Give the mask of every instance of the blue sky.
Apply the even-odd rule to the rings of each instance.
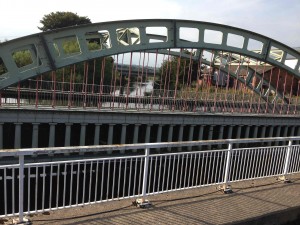
[[[92,0],[86,1],[64,0],[37,1],[35,0],[9,0],[1,4],[0,25],[0,40],[11,39],[40,32],[37,27],[41,25],[39,22],[45,14],[58,11],[70,11],[76,13],[81,16],[86,16],[90,18],[93,23],[99,22],[130,19],[154,19],[158,18],[173,19],[180,19],[204,21],[224,24],[245,29],[256,32],[277,40],[292,47],[300,47],[300,0],[250,0],[246,1],[240,0],[158,0],[145,1],[135,0],[118,0],[108,1]]]

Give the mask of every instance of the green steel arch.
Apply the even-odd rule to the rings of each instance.
[[[279,42],[259,34],[245,30],[229,26],[219,24],[195,21],[181,20],[155,19],[151,20],[130,20],[99,23],[70,27],[53,31],[35,34],[6,42],[0,44],[0,66],[2,66],[2,73],[0,69],[0,90],[20,81],[26,80],[44,73],[50,71],[83,61],[106,56],[129,52],[140,51],[147,51],[182,48],[198,49],[198,53],[202,49],[215,51],[235,53],[261,61],[283,69],[297,78],[300,78],[300,54],[295,50]],[[30,53],[31,60],[30,64],[19,67],[14,60],[13,55],[21,51],[26,51]],[[259,87],[264,84],[268,83],[259,73],[255,74],[262,79],[258,87],[252,87],[249,81],[254,73],[251,69],[247,80],[247,86],[263,97]],[[63,45],[76,41],[79,50],[71,54],[64,51]],[[95,39],[101,46],[97,49],[89,49],[88,42]],[[274,57],[271,50],[277,50],[283,52],[279,57]],[[294,58],[294,63],[292,66],[288,63],[288,58]],[[236,73],[229,73],[234,77],[240,81]],[[277,93],[276,97],[281,98],[283,94]],[[258,46],[259,51],[253,49],[252,46]],[[268,91],[276,89],[271,86]],[[228,72],[228,67],[223,69]]]

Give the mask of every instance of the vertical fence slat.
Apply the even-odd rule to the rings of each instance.
[[[23,209],[24,203],[24,155],[20,155],[19,158],[19,223],[21,223],[23,222],[24,208]]]
[[[69,206],[73,205],[72,204],[72,200],[73,188],[73,171],[74,167],[73,162],[71,162],[71,166],[70,179],[70,186],[69,201]]]
[[[109,191],[110,177],[110,171],[111,165],[111,161],[109,158],[108,163],[108,168],[107,172],[108,170],[108,175],[106,189],[106,200],[110,199],[109,198]]]
[[[112,189],[112,199],[114,199],[114,195],[115,181],[116,167],[116,159],[114,159],[113,170],[113,174]]]
[[[15,215],[15,184],[14,186],[15,180],[15,168],[12,168],[12,214]]]
[[[7,168],[4,168],[4,215],[6,216],[8,212],[7,211],[8,204],[6,203],[8,203],[7,198]]]
[[[53,187],[52,189],[53,177],[53,164],[51,164],[50,169],[50,186],[49,201],[49,209],[52,209],[52,193]]]
[[[77,165],[77,173],[76,188],[76,206],[78,206],[79,191],[79,185],[80,171],[80,162],[78,162]]]
[[[64,169],[63,180],[64,178],[63,183],[63,208],[65,208],[65,204],[66,194],[66,183],[67,169],[67,163],[65,163],[64,166],[65,168]]]
[[[127,159],[125,159],[125,164],[124,168],[125,166],[124,175],[123,189],[123,193],[122,191],[123,195],[121,196],[125,197],[125,189],[127,177]]]
[[[30,198],[30,166],[28,166],[27,173],[27,187],[28,191],[26,192],[28,192],[27,197],[28,195],[27,200],[27,208],[28,206],[27,211],[29,214],[30,210],[30,201],[31,203]]]
[[[56,172],[57,180],[56,178],[57,183],[56,188],[56,209],[58,209],[59,203],[59,196],[60,190],[59,192],[60,177],[60,164],[58,164],[57,169],[57,174]]]
[[[117,199],[121,198],[120,197],[120,185],[121,173],[122,163],[122,159],[120,159],[119,164],[119,171],[118,180],[117,195]]]
[[[45,198],[45,183],[46,171],[46,167],[47,166],[43,165],[43,182],[42,187],[43,185],[42,196],[42,210],[44,210]]]
[[[164,156],[160,156],[159,159],[159,171],[158,180],[157,184],[158,183],[157,191],[159,194],[160,190],[161,182],[161,177],[162,163],[162,157]]]

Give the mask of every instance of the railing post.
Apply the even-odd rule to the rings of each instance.
[[[19,155],[19,221],[17,222],[22,223],[24,222],[24,217],[23,219],[24,213],[23,209],[24,197],[24,155]]]
[[[142,194],[142,201],[145,202],[146,195],[146,191],[148,178],[148,174],[149,160],[149,154],[150,150],[151,149],[147,148],[145,150],[145,159],[144,170],[143,177]]]
[[[151,203],[146,199],[146,195],[148,176],[149,160],[150,150],[149,148],[145,148],[145,160],[143,176],[142,193],[142,198],[136,200],[133,204],[142,208],[145,208],[151,206]]]
[[[224,176],[224,183],[222,188],[221,189],[225,194],[232,193],[231,187],[228,185],[228,181],[230,169],[231,160],[231,156],[233,143],[230,142],[228,145],[228,149],[227,154],[226,164]]]
[[[290,161],[292,146],[292,140],[289,140],[287,148],[286,156],[285,161],[283,172],[282,176],[278,178],[280,179],[280,180],[285,182],[286,183],[290,182],[286,177],[286,176],[288,172]]]

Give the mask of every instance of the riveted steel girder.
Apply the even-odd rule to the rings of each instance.
[[[0,90],[13,84],[65,66],[92,59],[121,53],[137,51],[149,51],[155,49],[186,48],[199,49],[207,49],[235,53],[265,62],[280,68],[284,69],[298,78],[300,78],[300,54],[295,50],[279,42],[262,35],[242,29],[218,24],[196,21],[178,20],[157,19],[153,20],[132,20],[97,23],[65,28],[48,32],[40,33],[5,42],[0,44],[0,65],[4,68],[0,74]],[[28,65],[17,65],[13,57],[16,52],[21,52],[23,51],[29,52],[32,60]],[[78,46],[77,50],[71,53],[65,51],[63,46],[71,42],[76,42]],[[92,40],[97,40],[101,47],[97,49],[89,49],[88,42]],[[282,52],[281,57],[275,57],[270,53],[275,50]],[[259,51],[251,49],[251,43],[257,44],[261,47]],[[288,58],[293,58],[296,63],[291,67],[287,62]],[[155,30],[165,30],[164,34]]]

